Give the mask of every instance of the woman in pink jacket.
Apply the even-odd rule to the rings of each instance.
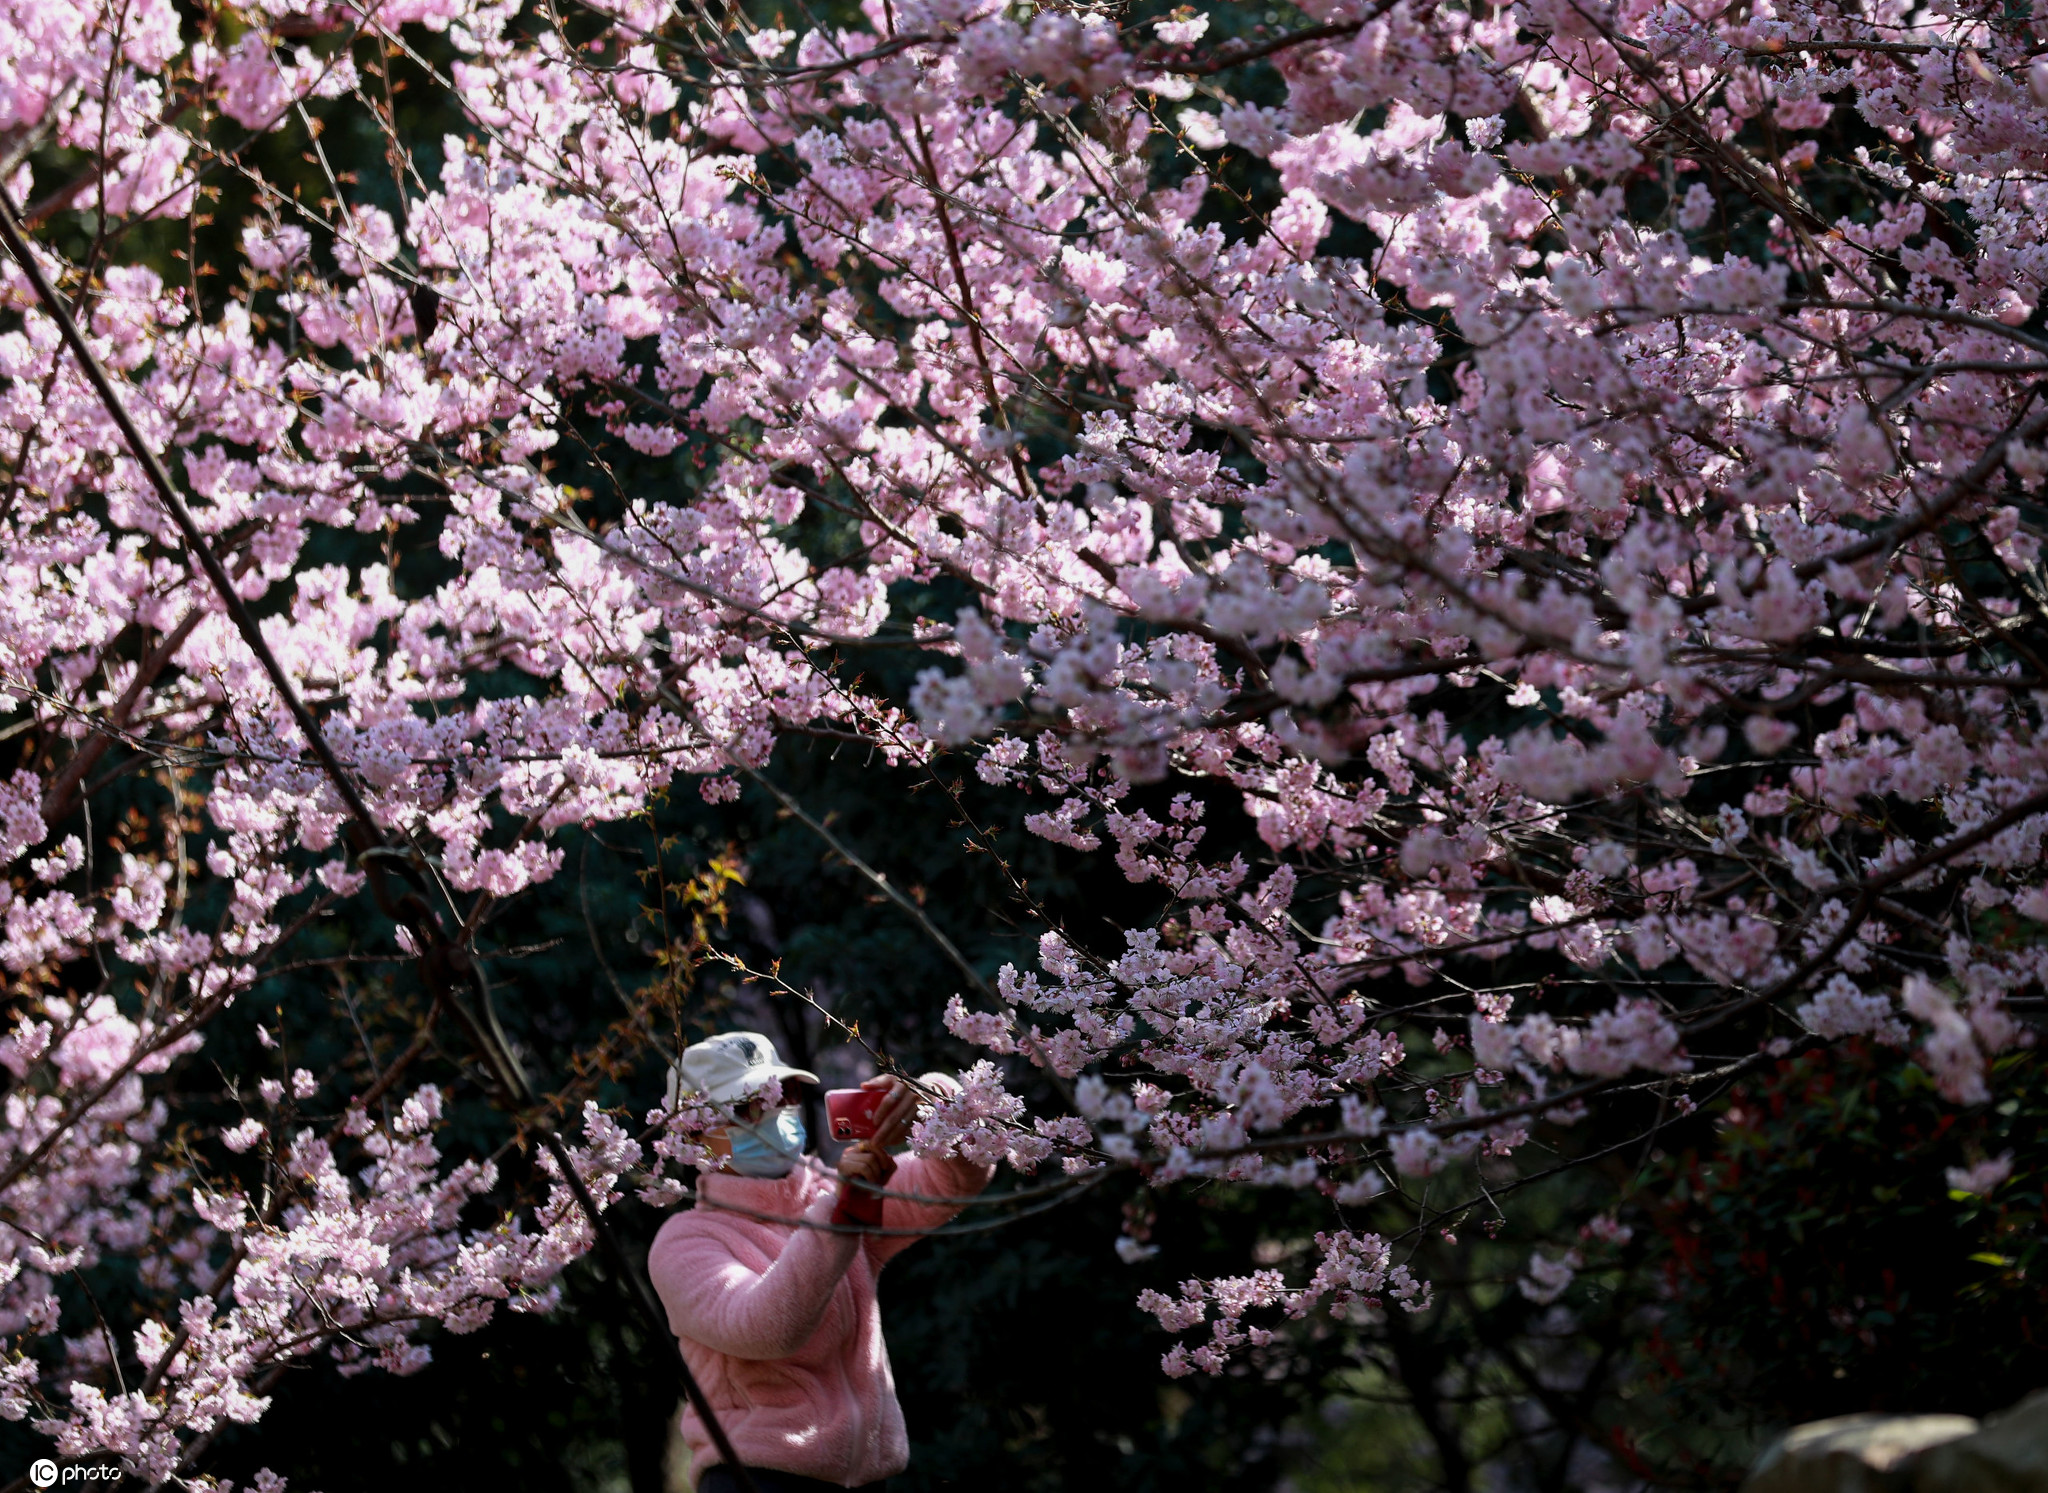
[[[992,1170],[962,1160],[893,1159],[888,1151],[906,1136],[918,1099],[914,1091],[894,1076],[869,1080],[866,1087],[885,1090],[874,1139],[849,1145],[834,1172],[809,1153],[796,1091],[816,1075],[782,1065],[770,1041],[755,1032],[728,1032],[690,1046],[678,1066],[678,1087],[736,1107],[726,1132],[707,1138],[725,1164],[699,1184],[697,1206],[667,1219],[651,1249],[648,1268],[692,1372],[760,1493],[833,1488],[877,1489],[908,1464],[908,1443],[881,1328],[875,1281],[885,1263],[987,1186]],[[693,1408],[685,1408],[682,1424],[699,1493],[737,1493],[742,1484],[723,1462]]]

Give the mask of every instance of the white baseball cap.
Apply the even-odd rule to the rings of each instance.
[[[673,1106],[680,1094],[701,1094],[716,1103],[725,1103],[748,1096],[770,1080],[795,1079],[813,1083],[821,1081],[815,1073],[783,1064],[773,1043],[761,1033],[734,1030],[712,1036],[686,1047],[669,1073],[668,1100]]]

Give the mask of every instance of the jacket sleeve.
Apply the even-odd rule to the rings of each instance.
[[[771,1361],[794,1354],[818,1328],[836,1288],[859,1246],[858,1236],[808,1227],[796,1227],[777,1258],[760,1270],[735,1257],[732,1237],[701,1203],[699,1209],[664,1226],[649,1253],[649,1276],[668,1313],[671,1328],[677,1335],[732,1357]],[[805,1212],[807,1220],[828,1223],[833,1199],[828,1191]]]
[[[914,1198],[968,1199],[981,1193],[992,1179],[994,1168],[956,1158],[909,1158],[900,1162],[886,1189],[882,1226],[885,1231],[935,1229],[958,1213],[965,1202],[919,1202]],[[911,1234],[886,1232],[866,1238],[869,1256],[876,1268],[919,1240]]]

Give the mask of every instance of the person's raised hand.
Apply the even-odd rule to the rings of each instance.
[[[863,1089],[885,1091],[885,1097],[876,1112],[876,1132],[869,1144],[879,1150],[887,1151],[903,1143],[909,1132],[920,1097],[901,1077],[894,1075],[880,1075],[863,1082]]]
[[[884,1187],[897,1168],[895,1162],[884,1150],[878,1149],[872,1139],[852,1143],[841,1154],[837,1163],[837,1172],[843,1181],[865,1183],[874,1188]]]
[[[896,1170],[896,1162],[872,1140],[861,1140],[849,1145],[842,1153],[836,1165],[841,1180],[832,1220],[836,1226],[856,1225],[866,1228],[878,1228],[883,1223],[885,1200],[881,1192]]]

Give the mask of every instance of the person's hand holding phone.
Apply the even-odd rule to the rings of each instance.
[[[838,1158],[837,1169],[842,1179],[840,1198],[834,1214],[834,1223],[879,1227],[885,1202],[879,1192],[893,1175],[897,1166],[888,1151],[905,1140],[914,1116],[919,1096],[899,1076],[883,1075],[867,1080],[861,1088],[882,1095],[873,1112],[873,1134],[850,1143]]]
[[[863,1090],[879,1091],[884,1095],[875,1113],[875,1135],[866,1143],[879,1150],[891,1150],[902,1144],[907,1137],[915,1116],[919,1096],[901,1076],[881,1075],[863,1082]]]
[[[884,1186],[896,1170],[894,1159],[885,1151],[871,1149],[871,1143],[864,1140],[849,1144],[839,1158],[836,1169],[843,1181],[861,1182],[877,1188]]]
[[[829,1133],[834,1140],[854,1142],[874,1142],[876,1148],[887,1150],[901,1144],[913,1119],[918,1095],[898,1077],[884,1076],[869,1080],[859,1089],[833,1089],[824,1096]]]

